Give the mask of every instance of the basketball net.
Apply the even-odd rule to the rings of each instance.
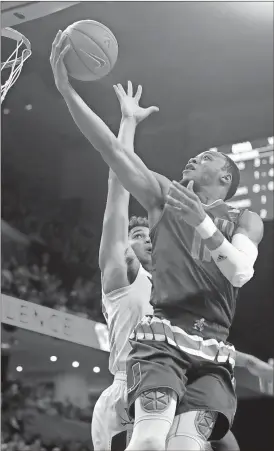
[[[12,39],[16,41],[16,47],[9,57],[5,62],[1,63],[1,74],[3,69],[10,69],[10,73],[8,78],[4,84],[1,83],[1,104],[5,98],[8,91],[14,84],[18,78],[22,70],[24,63],[32,54],[30,41],[22,34],[16,30],[8,27],[1,29],[1,35],[8,38]],[[21,49],[24,44],[25,48]]]

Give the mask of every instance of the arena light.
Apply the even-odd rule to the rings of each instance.
[[[100,367],[97,367],[97,366],[93,368],[93,372],[95,373],[99,373],[100,371]]]
[[[233,9],[235,14],[242,16],[243,20],[248,21],[246,22],[251,23],[250,21],[254,20],[256,24],[260,23],[261,21],[266,22],[273,22],[273,2],[266,1],[254,2],[244,2],[232,1],[227,3],[231,9]]]
[[[57,360],[57,356],[51,356],[50,359],[51,362],[56,362]]]
[[[78,361],[74,361],[73,363],[72,361],[72,365],[74,368],[78,368],[80,364],[79,363]]]
[[[271,191],[273,191],[274,189],[274,182],[272,181],[270,181],[267,186],[269,187],[267,188]]]
[[[271,145],[273,145],[274,141],[274,137],[268,137],[268,143]]]
[[[239,187],[236,192],[235,195],[236,196],[240,196],[249,194],[248,193],[248,187],[246,186],[241,186],[243,187]]]
[[[1,349],[4,349],[2,350],[6,349],[5,350],[10,349],[10,344],[8,343],[1,343]]]
[[[237,143],[232,145],[232,153],[236,154],[239,153],[245,152],[253,150],[252,147],[251,143],[248,141],[249,142]]]
[[[241,199],[239,200],[233,201],[229,201],[229,206],[236,208],[247,208],[251,206],[251,200],[249,199]]]
[[[21,366],[17,366],[16,369],[17,372],[22,372],[23,371],[23,367]]]
[[[253,192],[256,193],[260,192],[261,186],[258,184],[254,184],[252,188]]]
[[[242,161],[240,161],[237,165],[239,170],[244,170],[245,168],[245,163]]]

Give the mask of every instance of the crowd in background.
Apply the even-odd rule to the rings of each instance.
[[[32,264],[19,264],[17,260],[13,257],[8,261],[3,260],[1,270],[1,289],[2,293],[21,299],[28,301],[61,311],[97,321],[102,321],[101,307],[100,302],[100,288],[91,280],[86,280],[81,277],[77,277],[71,287],[65,286],[68,285],[55,274],[50,273],[48,266],[50,262],[50,255],[46,253],[41,256],[42,261],[40,265],[36,263]]]
[[[22,233],[32,242],[39,243],[42,249],[28,252],[23,260],[19,261],[14,254],[8,256],[2,251],[1,291],[6,294],[41,305],[97,321],[104,321],[101,311],[101,297],[100,276],[98,272],[98,249],[94,246],[93,231],[88,227],[75,222],[73,217],[70,221],[68,215],[72,212],[67,212],[62,209],[62,213],[49,202],[43,201],[43,208],[39,211],[39,206],[32,202],[31,197],[24,196],[19,189],[14,188],[14,184],[4,180],[2,190],[2,217],[9,226]]]
[[[29,409],[35,410],[39,413],[46,414],[50,416],[55,416],[57,415],[67,419],[87,422],[91,421],[92,412],[94,403],[92,398],[87,394],[87,398],[89,402],[88,407],[84,408],[80,407],[80,403],[76,404],[67,396],[63,402],[55,400],[55,389],[54,382],[40,382],[29,385],[14,381],[10,381],[7,387],[3,389],[2,398],[2,412],[14,415],[21,414],[24,410]]]
[[[1,433],[1,450],[4,451],[91,451],[92,447],[89,443],[77,441],[71,441],[69,440],[65,441],[60,439],[52,442],[45,442],[40,435],[27,438],[22,434],[15,432],[10,434],[6,433]]]
[[[2,177],[2,219],[15,233],[2,239],[1,266],[1,292],[5,294],[43,306],[97,321],[105,322],[101,310],[101,297],[100,274],[98,267],[98,250],[92,229],[77,216],[77,202],[73,203],[76,209],[71,208],[73,202],[66,204],[54,203],[54,199],[49,200],[46,193],[39,192],[33,188],[27,192],[12,178],[7,179]],[[29,424],[40,415],[46,418],[54,418],[54,422],[61,421],[68,421],[83,425],[89,430],[94,402],[91,395],[87,407],[83,408],[68,398],[61,402],[55,398],[53,383],[24,386],[20,382],[5,381],[2,385],[1,412],[1,451],[92,451],[92,440],[78,439],[67,439],[66,433],[53,441],[45,439],[44,434],[30,433]],[[17,232],[21,232],[27,243],[21,246],[16,241]]]
[[[80,221],[75,217],[71,217],[70,205],[65,209],[60,207],[60,203],[48,199],[45,194],[30,189],[21,190],[17,188],[12,178],[6,178],[1,181],[2,187],[2,218],[10,225],[29,237],[38,239],[51,249],[54,252],[60,255],[66,263],[71,263],[93,265],[97,258],[94,254],[93,241],[93,231],[90,226]]]
[[[4,451],[93,451],[92,443],[84,441],[64,440],[60,438],[53,441],[49,441],[44,439],[39,435],[35,434],[30,436],[27,435],[22,432],[17,432],[16,427],[12,426],[11,425],[10,432],[1,430],[1,450]]]
[[[2,386],[2,404],[1,408],[2,412],[1,425],[1,449],[6,451],[88,451],[92,449],[91,442],[71,441],[60,438],[53,443],[49,440],[42,440],[41,436],[32,433],[31,423],[36,416],[40,414],[44,414],[55,417],[58,416],[59,421],[65,419],[90,423],[93,409],[94,401],[91,399],[88,407],[84,409],[74,404],[67,398],[63,403],[54,399],[54,387],[53,383],[38,383],[31,386],[25,386],[18,382],[14,381]]]

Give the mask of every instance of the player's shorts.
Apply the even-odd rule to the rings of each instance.
[[[172,325],[168,320],[145,316],[137,326],[130,338],[132,349],[129,355],[127,364],[128,400],[130,418],[134,416],[134,403],[143,391],[160,388],[169,388],[177,394],[178,399],[176,415],[193,410],[207,410],[219,412],[210,440],[217,440],[222,438],[230,428],[233,422],[237,404],[234,386],[233,368],[235,364],[235,348],[231,345],[212,339],[204,339],[201,332],[197,335],[191,335],[180,328]]]
[[[114,448],[112,442],[113,442],[113,438],[122,432],[126,432],[130,433],[132,426],[127,413],[127,393],[126,372],[116,372],[114,379],[113,384],[105,390],[102,393],[96,403],[94,408],[91,427],[91,432],[94,449],[96,451],[108,451]]]

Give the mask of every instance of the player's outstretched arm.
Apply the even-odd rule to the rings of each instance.
[[[108,193],[103,222],[102,234],[101,238],[99,254],[99,265],[102,276],[102,286],[105,294],[128,285],[127,266],[125,256],[126,250],[128,246],[128,219],[129,193],[122,185],[119,181],[115,173],[110,169],[108,183]],[[130,140],[130,136],[126,137],[126,121],[122,120],[120,125],[120,129],[118,137],[121,141]],[[133,145],[134,132],[127,134],[132,136],[132,147]],[[128,128],[129,132],[134,130],[132,128]]]
[[[102,274],[103,287],[105,294],[128,285],[127,266],[125,257],[126,251],[129,247],[128,236],[128,215],[129,193],[121,184],[114,172],[110,169],[108,184],[108,195],[104,217],[99,256],[99,264]],[[159,110],[156,107],[142,108],[139,105],[142,89],[140,85],[134,97],[132,84],[129,80],[127,94],[120,84],[114,87],[117,96],[121,106],[122,116],[118,139],[128,152],[134,153],[135,121],[140,122],[147,117],[153,112]],[[139,262],[136,257],[136,272],[139,267]]]
[[[163,194],[159,182],[154,175],[137,155],[129,152],[119,141],[107,126],[86,104],[74,90],[69,83],[66,69],[63,60],[65,54],[68,50],[69,46],[60,52],[65,38],[59,31],[53,43],[50,59],[56,86],[66,101],[68,108],[77,126],[93,146],[96,150],[100,152],[104,160],[108,165],[117,175],[120,181],[123,185],[139,202],[148,212],[152,212],[163,204]],[[136,127],[137,121],[133,119],[134,125],[132,126]]]
[[[265,362],[252,355],[236,351],[236,366],[244,367],[253,375],[259,378],[261,392],[266,394],[273,395],[273,359],[269,359],[269,361]]]

